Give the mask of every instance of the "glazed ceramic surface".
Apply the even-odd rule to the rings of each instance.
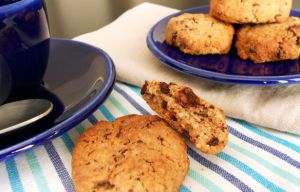
[[[66,131],[72,128],[85,119],[99,107],[109,95],[114,85],[116,73],[113,63],[109,56],[103,50],[85,44],[69,40],[55,39],[49,40],[50,47],[49,60],[44,79],[44,85],[40,87],[38,94],[31,98],[42,98],[50,100],[54,105],[53,110],[48,116],[34,124],[14,132],[6,134],[0,135],[0,158],[1,160],[19,153],[52,139],[60,135]]]
[[[43,0],[1,0],[0,3],[0,103],[9,102],[28,98],[36,94],[39,86],[42,80],[46,70],[49,51],[49,32],[46,13]]]

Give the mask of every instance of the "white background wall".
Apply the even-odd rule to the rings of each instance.
[[[95,30],[111,22],[121,14],[128,9],[132,8],[134,6],[143,2],[150,2],[160,4],[171,7],[179,9],[183,9],[195,6],[209,4],[209,0],[147,0],[149,1],[141,0],[46,0],[50,24],[51,36],[56,37],[71,38],[84,33]],[[294,8],[300,9],[300,0],[294,0]]]

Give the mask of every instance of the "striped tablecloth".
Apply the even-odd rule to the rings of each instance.
[[[228,146],[219,155],[206,155],[199,152],[188,142],[188,152],[190,163],[190,169],[180,191],[231,191],[289,191],[293,192],[300,191],[300,136],[283,133],[267,129],[258,128],[243,121],[227,118],[227,122],[230,134]],[[94,114],[77,126],[58,138],[16,157],[0,163],[0,192],[20,191],[37,192],[35,191],[48,192],[74,191],[74,186],[71,177],[71,165],[72,151],[76,140],[83,131],[100,120],[107,120],[112,121],[117,117],[129,114],[154,114],[141,97],[139,88],[128,85],[117,83],[111,95],[107,100]]]

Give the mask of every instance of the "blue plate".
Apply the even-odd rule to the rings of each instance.
[[[223,83],[243,84],[260,86],[271,85],[278,85],[295,84],[300,82],[300,60],[295,60],[276,62],[261,64],[256,64],[249,60],[241,60],[237,55],[234,49],[228,55],[218,55],[194,56],[182,53],[178,49],[168,45],[164,42],[166,25],[170,18],[174,17],[186,12],[191,13],[209,13],[209,6],[202,7],[197,7],[185,10],[171,15],[164,18],[154,25],[148,34],[147,40],[147,44],[152,53],[166,65],[181,72],[199,77],[205,78]],[[300,17],[300,10],[292,10],[291,15]]]
[[[50,140],[58,136],[77,125],[95,111],[105,100],[109,95],[113,88],[115,81],[116,74],[113,62],[107,54],[102,50],[83,43],[69,40],[57,39],[50,39],[50,51],[49,60],[46,73],[44,79],[44,86],[41,86],[38,94],[34,98],[45,98],[51,100],[54,105],[54,108],[50,115],[38,122],[27,127],[25,127],[17,131],[8,133],[0,136],[0,161]]]

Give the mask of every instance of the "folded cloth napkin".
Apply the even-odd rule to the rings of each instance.
[[[180,73],[163,65],[158,59],[154,57],[147,47],[146,42],[147,33],[155,23],[164,17],[179,10],[177,10],[149,3],[144,3],[126,12],[116,20],[110,24],[96,31],[80,36],[74,39],[96,46],[103,49],[110,55],[115,63],[117,71],[117,77],[119,81],[141,86],[145,80],[160,80],[168,82],[174,82],[192,87],[199,96],[208,100],[225,111],[227,116],[242,119],[261,126],[272,128],[282,131],[300,134],[300,127],[299,123],[300,115],[300,85],[296,85],[269,87],[258,87],[222,84]]]

